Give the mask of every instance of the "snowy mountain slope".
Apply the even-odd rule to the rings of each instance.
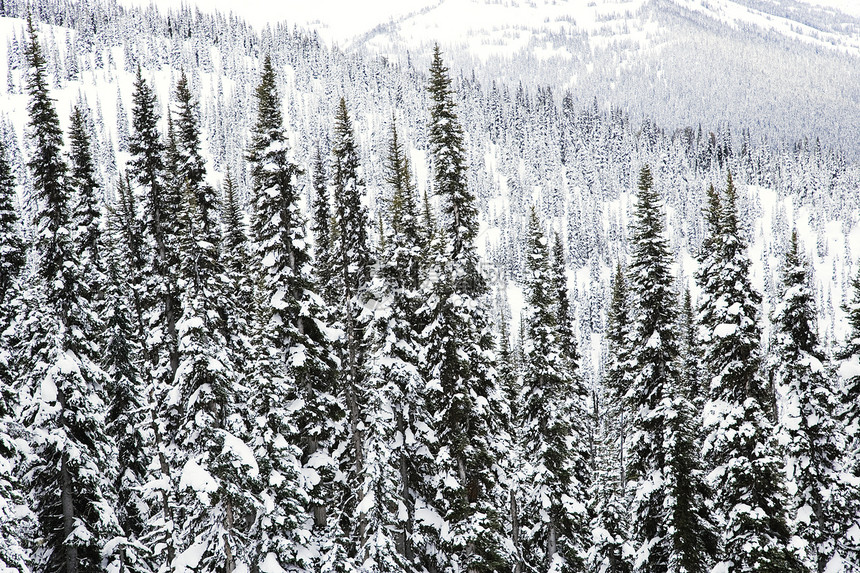
[[[795,140],[813,133],[829,142],[844,146],[856,155],[859,149],[853,136],[860,127],[860,76],[860,18],[836,10],[802,3],[752,0],[654,0],[574,2],[488,2],[481,0],[447,0],[392,22],[350,42],[350,46],[394,59],[426,53],[436,41],[452,54],[453,66],[488,83],[493,79],[536,86],[545,84],[581,97],[598,96],[598,101],[621,106],[639,119],[650,116],[667,125],[690,125],[704,117],[728,120],[737,128],[753,128]]]

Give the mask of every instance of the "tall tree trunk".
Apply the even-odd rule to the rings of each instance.
[[[403,443],[401,447],[401,453],[399,457],[399,469],[401,480],[401,498],[407,511],[407,518],[404,526],[404,530],[401,535],[400,552],[407,560],[411,562],[413,558],[412,539],[412,535],[414,527],[414,503],[410,494],[408,463],[407,456],[405,450],[406,446],[405,435],[406,430],[403,412],[399,410],[396,418],[397,430],[401,437]]]
[[[77,546],[68,544],[64,541],[74,532],[74,507],[72,489],[71,477],[68,470],[67,461],[67,454],[63,453],[61,459],[61,502],[63,514],[63,526],[64,542],[63,546],[66,559],[66,569],[64,573],[77,573],[78,563]]]
[[[510,516],[512,528],[511,532],[512,542],[516,552],[515,559],[514,573],[522,573],[523,569],[523,564],[521,559],[520,540],[519,509],[515,491],[511,488],[510,495]]]

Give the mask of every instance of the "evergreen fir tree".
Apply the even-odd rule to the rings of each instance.
[[[176,280],[178,235],[175,199],[169,192],[165,180],[165,148],[157,128],[158,119],[156,95],[144,79],[138,65],[134,87],[132,117],[132,131],[129,142],[129,169],[131,177],[143,187],[142,213],[143,229],[138,229],[134,195],[129,184],[125,201],[128,244],[133,256],[136,304],[143,337],[154,341],[149,347],[149,387],[147,391],[154,409],[152,415],[155,450],[160,462],[153,477],[162,489],[159,509],[151,514],[145,537],[152,546],[158,548],[155,552],[158,570],[168,567],[177,555],[177,524],[178,502],[172,485],[177,477],[167,461],[174,457],[172,440],[181,416],[179,405],[168,400],[179,365],[179,339],[177,327],[180,313]],[[141,230],[145,232],[143,243],[135,234]]]
[[[13,286],[25,263],[26,253],[19,227],[19,218],[15,208],[15,182],[7,155],[4,143],[0,137],[0,320],[5,324],[8,317],[7,305],[11,296]]]
[[[709,476],[715,495],[715,508],[719,518],[718,527],[722,533],[722,559],[732,572],[771,571],[797,571],[803,570],[790,543],[791,536],[786,514],[786,500],[781,460],[771,417],[772,392],[762,375],[761,337],[758,319],[761,297],[751,286],[749,273],[750,261],[746,254],[746,245],[740,234],[736,209],[736,190],[729,174],[725,198],[720,202],[719,219],[710,228],[720,233],[709,238],[716,251],[710,272],[698,275],[703,293],[700,314],[704,332],[705,364],[711,377],[709,398],[704,413],[706,436],[703,452],[714,469]]]
[[[696,412],[701,413],[707,392],[702,383],[701,352],[698,337],[698,325],[693,307],[691,295],[689,289],[684,289],[682,300],[681,311],[679,318],[679,330],[681,334],[681,389],[685,396],[692,404]]]
[[[335,117],[332,174],[336,232],[332,247],[332,266],[339,295],[334,312],[344,331],[340,389],[348,411],[349,425],[345,439],[350,442],[341,467],[355,484],[361,483],[364,461],[362,420],[368,406],[365,394],[367,372],[366,317],[362,316],[363,300],[367,295],[372,259],[368,238],[368,217],[363,203],[364,183],[360,175],[360,164],[352,127],[345,100],[341,97]],[[367,524],[364,515],[358,515],[355,522],[348,518],[342,526],[351,538],[351,543],[363,544],[367,542]],[[357,493],[359,498],[368,495],[362,486]],[[358,503],[361,499],[353,498],[347,506]]]
[[[222,248],[225,263],[234,275],[238,277],[246,274],[248,267],[248,239],[241,208],[239,204],[238,190],[234,177],[228,167],[225,174],[221,204],[221,216],[223,241]]]
[[[252,451],[247,444],[251,437],[241,405],[247,400],[240,387],[231,349],[224,337],[223,316],[219,311],[227,294],[224,274],[215,245],[206,240],[207,229],[214,228],[215,222],[203,223],[204,211],[197,203],[195,190],[188,184],[183,215],[180,220],[183,232],[180,240],[182,291],[179,296],[182,313],[178,323],[180,364],[175,379],[175,390],[169,395],[170,405],[182,414],[172,438],[176,446],[172,465],[181,470],[176,487],[183,510],[177,524],[181,551],[192,550],[200,555],[199,566],[206,570],[223,569],[226,573],[250,567],[256,555],[250,531],[262,504],[253,496],[256,479],[260,477],[259,467]]]
[[[631,288],[635,292],[636,312],[631,338],[635,375],[627,394],[633,412],[629,470],[634,484],[634,540],[637,552],[635,570],[651,572],[668,571],[700,573],[708,570],[710,557],[715,551],[715,539],[705,503],[708,497],[694,441],[695,414],[692,405],[680,389],[681,374],[678,367],[679,345],[676,334],[675,295],[672,291],[671,254],[664,233],[660,199],[654,187],[650,168],[646,165],[640,172],[639,189],[632,235]]]
[[[823,573],[832,559],[840,553],[839,541],[842,536],[841,530],[851,509],[845,498],[840,474],[844,448],[844,437],[836,419],[838,412],[838,398],[825,365],[825,358],[818,341],[814,298],[809,286],[808,272],[799,249],[797,235],[793,230],[783,264],[781,298],[773,318],[776,328],[771,358],[771,373],[777,386],[785,395],[782,417],[782,432],[786,435],[787,477],[796,492],[791,499],[797,535],[806,542],[807,560],[811,570]]]
[[[321,569],[319,562],[303,563],[298,551],[310,545],[313,553],[327,552],[336,546],[336,535],[329,516],[336,508],[332,507],[332,481],[336,469],[332,460],[333,426],[341,415],[333,393],[330,342],[321,327],[322,309],[311,288],[310,257],[306,249],[303,220],[299,211],[296,181],[299,169],[292,159],[285,133],[271,59],[264,58],[261,81],[256,91],[257,117],[247,155],[253,179],[252,264],[257,273],[257,331],[253,334],[257,353],[250,383],[253,389],[250,406],[258,422],[254,430],[255,453],[260,465],[261,498],[270,500],[257,523],[259,563],[273,562],[281,567],[295,565]],[[306,523],[305,510],[312,515],[312,523]]]
[[[619,261],[616,267],[612,283],[611,298],[608,310],[606,336],[608,357],[605,365],[604,390],[596,406],[598,426],[597,437],[597,453],[594,468],[592,495],[594,517],[592,521],[592,543],[588,555],[589,570],[601,573],[628,573],[632,571],[634,551],[629,536],[630,520],[628,506],[629,498],[626,494],[628,437],[630,426],[626,397],[633,377],[633,370],[630,358],[630,304],[625,276]]]
[[[83,265],[90,268],[90,272],[99,274],[102,270],[102,263],[100,254],[101,238],[100,223],[101,217],[98,194],[100,189],[96,177],[96,171],[91,151],[90,139],[84,113],[80,103],[74,107],[71,118],[69,136],[70,145],[69,164],[69,186],[73,194],[72,219],[78,235],[76,242],[82,246],[81,256]],[[104,277],[94,277],[94,280],[104,281]],[[97,285],[90,285],[91,289]]]
[[[0,325],[4,325],[0,337],[0,567],[15,573],[27,573],[31,567],[29,551],[24,550],[32,538],[34,517],[28,506],[20,479],[15,470],[26,462],[20,444],[25,438],[24,431],[15,418],[18,408],[15,374],[17,360],[13,358],[15,338],[7,327],[14,319],[16,294],[19,288],[18,279],[25,263],[26,253],[18,226],[19,218],[14,206],[15,190],[14,180],[2,138],[0,138]]]
[[[314,240],[314,264],[317,281],[324,300],[329,304],[333,304],[335,300],[335,293],[332,289],[333,285],[332,268],[332,222],[326,165],[321,148],[317,146],[313,167],[313,188],[314,192],[312,210],[313,208],[312,229]]]
[[[849,513],[857,518],[844,520],[841,539],[845,546],[843,552],[853,571],[860,571],[860,484],[860,428],[860,376],[858,368],[860,353],[860,275],[852,281],[854,293],[852,300],[845,307],[850,327],[848,339],[840,350],[839,357],[842,361],[839,372],[843,378],[843,386],[839,395],[840,401],[838,418],[845,434],[846,442],[844,457],[845,463],[843,485],[843,493],[850,508]]]
[[[560,234],[556,232],[552,250],[551,276],[556,302],[555,307],[556,321],[560,345],[567,361],[574,365],[579,359],[569,296],[568,295],[566,267],[563,242]]]
[[[200,137],[198,104],[192,96],[185,73],[182,71],[175,90],[176,107],[175,112],[175,121],[178,172],[185,188],[194,194],[201,221],[204,226],[202,238],[217,245],[219,237],[217,222],[218,207],[216,194],[213,188],[205,182],[206,169],[200,150]]]
[[[418,275],[422,249],[415,193],[406,157],[393,123],[385,166],[386,180],[392,191],[386,210],[385,244],[376,276],[367,291],[374,294],[372,303],[373,313],[368,329],[370,335],[368,383],[368,407],[364,419],[366,460],[364,470],[365,512],[368,524],[368,541],[362,549],[363,571],[419,571],[427,546],[423,531],[416,523],[416,507],[428,507],[429,501],[420,497],[417,488],[431,464],[429,427],[430,419],[424,402],[420,334],[416,329],[415,319],[421,300]]]
[[[143,573],[151,570],[152,558],[150,548],[145,547],[142,541],[149,512],[149,501],[142,495],[150,454],[148,437],[145,431],[147,425],[145,400],[141,392],[143,379],[139,363],[133,358],[140,355],[134,331],[124,283],[119,272],[118,251],[108,248],[105,302],[103,366],[108,376],[107,394],[108,406],[105,418],[105,431],[116,444],[118,468],[114,487],[117,494],[117,518],[125,540],[118,548],[122,565],[130,571]]]
[[[31,18],[28,22],[29,40],[26,53],[28,63],[29,129],[34,151],[28,165],[33,177],[36,235],[36,263],[27,285],[19,327],[20,353],[24,363],[20,380],[29,398],[22,418],[30,430],[33,455],[24,468],[38,521],[40,539],[33,559],[39,570],[70,573],[100,569],[104,559],[114,562],[116,555],[103,553],[106,543],[120,533],[113,506],[110,476],[115,473],[115,450],[104,432],[104,388],[106,375],[93,361],[97,351],[92,342],[92,304],[81,284],[78,249],[71,234],[70,200],[65,164],[61,156],[62,138],[59,120],[47,87],[46,66]]]
[[[512,559],[501,507],[507,504],[508,495],[499,471],[509,439],[505,433],[503,396],[496,383],[494,371],[493,338],[482,299],[487,289],[473,242],[478,230],[477,214],[473,196],[465,181],[465,151],[462,146],[462,130],[456,117],[451,83],[436,46],[430,74],[430,143],[434,192],[442,199],[445,214],[444,231],[435,237],[429,248],[434,279],[425,307],[426,372],[429,379],[428,406],[436,412],[433,428],[438,440],[434,453],[438,462],[425,487],[436,493],[438,511],[449,529],[440,542],[439,567],[473,571],[491,571],[510,566]]]
[[[562,346],[557,311],[559,300],[558,283],[551,268],[550,252],[538,217],[532,207],[528,230],[525,291],[527,305],[523,381],[524,403],[523,419],[524,457],[530,468],[525,484],[520,523],[523,530],[523,558],[528,567],[541,571],[576,571],[582,569],[587,543],[586,526],[588,522],[586,507],[588,489],[590,485],[590,459],[585,424],[588,393]]]

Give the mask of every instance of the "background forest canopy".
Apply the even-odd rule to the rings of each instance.
[[[481,73],[451,73],[437,45],[426,63],[325,46],[316,35],[283,24],[257,31],[232,15],[122,8],[114,2],[34,2],[0,1],[0,31],[7,38],[0,147],[0,573],[379,571],[587,571],[596,573],[742,571],[860,572],[860,284],[854,281],[860,241],[860,166],[838,147],[728,125],[668,130],[577,90],[480,80]]]

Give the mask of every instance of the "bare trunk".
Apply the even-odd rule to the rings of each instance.
[[[551,565],[553,558],[557,552],[557,529],[555,523],[551,522],[549,527],[546,552],[546,565],[547,569]]]
[[[162,439],[155,410],[151,409],[151,416],[155,442],[155,446],[158,453],[158,457],[161,473],[167,483],[170,484],[170,469],[163,451],[161,447]],[[161,490],[161,496],[164,518],[175,527],[174,519],[172,509],[170,505],[167,488]],[[175,553],[172,536],[166,540],[167,541],[167,564],[173,563]],[[150,395],[150,401],[155,399]]]
[[[224,573],[232,573],[235,568],[235,564],[230,543],[230,539],[229,535],[233,528],[234,517],[233,516],[232,504],[227,500],[225,511],[225,523],[227,531],[225,532],[223,537],[225,550],[225,566]]]
[[[512,488],[510,494],[510,516],[512,527],[512,531],[511,535],[513,544],[516,552],[515,560],[514,573],[522,573],[523,569],[523,564],[520,558],[520,531],[518,513],[519,512],[517,499],[514,491]]]
[[[66,563],[65,573],[77,573],[78,561],[77,547],[73,545],[66,545],[65,540],[74,532],[74,509],[71,478],[67,465],[67,456],[64,452],[61,459],[61,502],[63,514],[63,521],[64,547]]]
[[[409,490],[409,476],[406,452],[405,435],[405,423],[402,411],[397,411],[397,430],[401,437],[403,443],[399,459],[399,468],[401,480],[401,498],[407,510],[407,518],[404,526],[404,530],[401,535],[400,552],[407,560],[411,561],[413,557],[412,540],[414,513],[414,505]]]

